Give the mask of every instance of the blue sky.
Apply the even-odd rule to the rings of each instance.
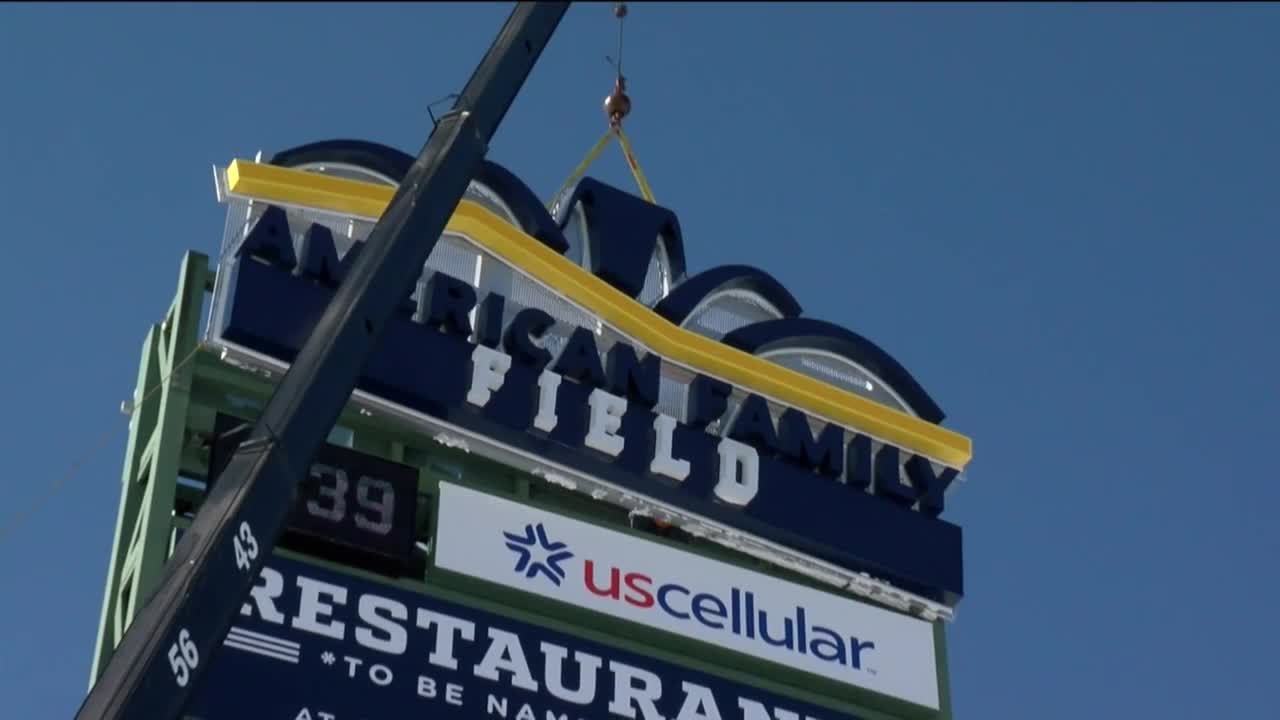
[[[977,448],[968,483],[949,502],[948,517],[965,528],[966,596],[948,636],[958,718],[1261,717],[1272,704],[1279,535],[1270,514],[1280,502],[1271,456],[1280,419],[1280,300],[1275,281],[1280,258],[1280,101],[1273,89],[1280,69],[1280,6],[1068,5],[635,4],[628,19],[625,61],[635,112],[626,125],[659,202],[679,213],[692,270],[735,262],[765,267],[796,292],[809,315],[842,323],[886,347],[918,377]],[[0,376],[7,378],[3,528],[45,492],[107,430],[108,443],[46,504],[0,538],[0,692],[9,718],[68,718],[84,695],[114,521],[126,432],[119,405],[132,392],[141,338],[170,301],[184,250],[215,252],[223,225],[209,166],[319,139],[356,136],[416,152],[428,133],[427,102],[459,89],[506,16],[509,5],[210,5],[90,6],[9,4],[0,8],[0,194],[7,261],[0,288]],[[574,5],[500,130],[489,154],[544,196],[553,192],[603,130],[599,103],[609,89],[615,27],[607,4]],[[627,189],[633,186],[614,148],[591,173]]]

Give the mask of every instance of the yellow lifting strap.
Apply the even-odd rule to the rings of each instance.
[[[629,167],[644,199],[651,204],[656,204],[652,191],[639,165],[631,146],[630,142],[620,126],[615,131],[619,143]]]
[[[637,161],[630,142],[619,124],[609,128],[592,147],[555,194],[548,204],[550,210],[568,189],[581,179],[589,167],[599,156],[612,138],[616,137],[643,198],[649,203],[656,204],[652,191]]]
[[[573,171],[548,204],[548,209],[553,210],[566,191],[581,179],[589,167],[598,157],[610,140],[616,137],[629,167],[644,199],[651,204],[656,204],[652,191],[640,167],[630,142],[622,129],[622,121],[631,111],[631,100],[626,93],[626,83],[622,71],[622,23],[628,12],[626,3],[615,3],[614,16],[619,20],[618,55],[616,62],[611,59],[617,71],[613,91],[605,98],[603,109],[609,121],[609,128],[590,150],[585,157]]]

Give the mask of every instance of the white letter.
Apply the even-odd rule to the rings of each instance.
[[[650,466],[650,472],[663,475],[678,481],[683,481],[688,475],[690,471],[689,461],[673,458],[673,433],[678,421],[671,417],[660,413],[655,416],[654,425],[656,440],[655,454]]]
[[[375,664],[371,666],[369,673],[370,677],[374,683],[380,686],[386,686],[392,681],[393,676],[390,670],[387,666],[379,664]]]
[[[676,720],[722,720],[714,696],[708,688],[682,680],[682,687],[685,693],[685,698],[679,711]]]
[[[469,641],[474,639],[474,623],[438,613],[431,612],[418,608],[416,618],[416,624],[423,629],[429,629],[433,623],[437,626],[435,645],[428,657],[430,663],[439,667],[456,670],[459,665],[454,655],[453,644],[455,633],[459,633],[465,639]]]
[[[463,693],[463,686],[452,683],[446,683],[446,702],[453,705],[460,706],[463,704],[462,691]]]
[[[312,720],[312,717],[307,708],[304,706],[294,720]]]
[[[259,615],[264,621],[280,624],[284,623],[285,617],[276,607],[274,600],[283,593],[283,578],[280,573],[268,567],[263,567],[258,578],[263,581],[262,585],[255,584],[250,593]],[[252,616],[253,607],[248,603],[243,603],[241,610],[241,615]]]
[[[590,413],[589,430],[584,442],[586,446],[614,456],[620,453],[624,445],[624,438],[615,434],[621,424],[621,418],[627,408],[626,400],[597,388],[592,391],[589,397]]]
[[[299,575],[296,579],[297,584],[302,591],[300,596],[298,614],[291,622],[291,626],[310,632],[340,640],[344,638],[345,625],[339,621],[320,623],[320,617],[331,617],[334,606],[319,600],[322,593],[329,596],[340,605],[346,603],[347,590],[343,587],[304,577]]]
[[[739,697],[738,704],[743,713],[743,720],[771,720],[768,712],[764,705],[754,700]]]
[[[508,355],[481,345],[477,345],[472,354],[473,373],[471,386],[467,395],[467,401],[482,408],[489,401],[492,391],[496,391],[502,386],[505,374],[510,368],[512,358]]]
[[[614,695],[609,705],[609,712],[629,718],[636,718],[635,708],[639,707],[645,720],[666,720],[656,709],[655,702],[662,697],[661,681],[659,677],[648,671],[611,660],[609,666],[614,675]],[[632,680],[640,680],[640,687],[635,686]]]
[[[434,698],[436,695],[436,683],[431,677],[419,675],[417,684],[419,696],[427,698]]]
[[[539,390],[538,411],[533,422],[534,427],[545,432],[551,432],[555,427],[558,420],[556,412],[557,391],[561,381],[561,376],[545,369],[539,376],[538,382]]]
[[[544,657],[544,681],[549,692],[554,696],[562,700],[582,705],[589,705],[595,698],[597,672],[603,662],[599,657],[580,651],[574,653],[579,669],[576,691],[568,691],[562,683],[563,663],[568,651],[562,647],[542,641],[540,647]]]
[[[357,658],[350,656],[344,656],[343,658],[345,662],[347,662],[349,669],[349,677],[354,678],[356,669],[364,662]]]
[[[511,684],[517,687],[534,692],[538,691],[538,685],[532,677],[518,637],[512,633],[494,628],[489,628],[488,633],[491,642],[482,660],[474,667],[473,672],[476,676],[496,682],[500,681],[498,670],[506,670],[512,674]]]
[[[507,698],[496,698],[493,694],[489,694],[487,702],[487,714],[500,714],[503,718],[507,717]]]
[[[723,438],[718,445],[719,463],[719,477],[713,493],[722,501],[741,507],[747,505],[755,496],[758,490],[759,461],[757,452],[754,448],[729,438]]]
[[[355,638],[358,643],[369,648],[393,654],[403,654],[407,646],[407,632],[401,624],[393,622],[391,618],[402,621],[407,619],[407,607],[397,601],[373,595],[362,595],[358,604],[358,616],[366,623],[373,628],[383,631],[388,637],[384,639],[378,637],[367,627],[356,627]],[[378,614],[378,610],[386,610],[390,618]]]

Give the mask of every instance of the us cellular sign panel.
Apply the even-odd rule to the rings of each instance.
[[[940,708],[933,628],[924,621],[684,552],[656,543],[458,486],[442,483],[435,557],[437,567],[698,640],[933,709]]]

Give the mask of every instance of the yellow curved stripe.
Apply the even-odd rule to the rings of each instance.
[[[229,192],[302,205],[309,207],[375,219],[379,218],[394,194],[394,189],[386,186],[235,159],[226,170],[227,188]]]
[[[466,237],[592,312],[621,332],[665,358],[849,428],[857,429],[962,470],[972,457],[972,442],[968,437],[678,327],[477,204],[463,200],[448,224],[448,229]],[[234,194],[377,219],[396,191],[389,187],[235,159],[227,169],[227,190]]]

